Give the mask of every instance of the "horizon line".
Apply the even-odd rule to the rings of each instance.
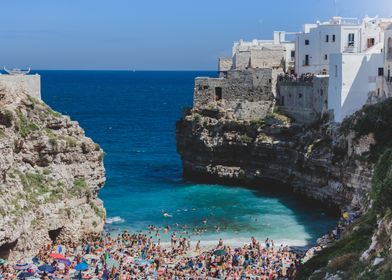
[[[35,69],[31,68],[31,72],[44,71],[103,71],[124,72],[218,72],[218,70],[216,69],[187,69],[163,69],[159,70],[151,69]],[[4,71],[0,69],[0,72],[4,72]]]

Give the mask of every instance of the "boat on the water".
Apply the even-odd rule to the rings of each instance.
[[[30,74],[31,68],[27,69],[29,70],[24,70],[16,68],[11,69],[11,70],[4,67],[4,71],[8,73],[10,75],[18,75],[20,76],[27,75],[29,72]]]

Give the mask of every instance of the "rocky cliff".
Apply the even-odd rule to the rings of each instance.
[[[347,228],[342,239],[331,244],[319,254],[306,263],[298,277],[300,279],[392,279],[392,260],[391,256],[392,236],[392,149],[392,99],[382,103],[366,107],[358,112],[338,126],[329,123],[325,120],[311,126],[300,126],[292,123],[290,119],[278,113],[270,113],[264,118],[251,121],[235,120],[220,107],[189,110],[177,124],[177,147],[183,162],[184,176],[193,180],[254,185],[259,187],[280,186],[336,208],[361,210],[363,216]]]
[[[84,135],[84,132],[77,123],[54,111],[42,102],[27,95],[20,91],[1,87],[0,92],[0,258],[18,259],[22,256],[31,256],[43,245],[57,238],[70,239],[78,238],[88,232],[101,231],[104,225],[105,211],[97,195],[105,180],[102,158],[103,152],[100,147]]]
[[[238,120],[228,117],[225,111],[217,107],[212,109],[192,110],[177,123],[177,147],[183,161],[184,177],[196,180],[202,179],[214,182],[233,183],[264,186],[278,185],[324,203],[329,206],[335,206],[344,207],[349,205],[361,209],[364,205],[364,199],[370,187],[372,164],[363,159],[373,142],[372,136],[368,134],[354,142],[354,135],[344,135],[332,126],[317,124],[312,127],[295,125],[286,117],[277,113],[270,113],[266,118],[249,121]]]

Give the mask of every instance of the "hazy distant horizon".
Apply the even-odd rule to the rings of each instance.
[[[101,0],[42,0],[38,1],[20,0],[2,2],[2,21],[8,24],[0,25],[0,65],[12,68],[31,68],[45,70],[127,70],[131,69],[156,71],[161,70],[181,70],[198,71],[202,68],[211,71],[217,70],[217,57],[230,55],[233,42],[237,40],[270,39],[274,30],[282,30],[290,32],[300,31],[303,24],[327,20],[336,14],[341,16],[362,18],[366,15],[373,16],[388,17],[392,16],[392,6],[389,0],[360,1],[356,0],[306,0],[300,1],[284,0],[278,1],[244,0],[240,2],[233,0],[218,0],[214,1],[202,0],[195,2],[176,0],[161,1],[157,0],[132,1],[124,0],[109,1]]]

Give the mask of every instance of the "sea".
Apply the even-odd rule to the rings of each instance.
[[[282,243],[289,245],[306,246],[314,244],[316,239],[331,230],[336,223],[336,218],[328,215],[323,209],[308,205],[292,195],[265,191],[267,186],[261,185],[255,188],[232,186],[201,184],[184,180],[182,176],[182,167],[180,158],[176,151],[175,124],[181,116],[182,108],[191,106],[195,76],[215,76],[216,72],[197,72],[185,71],[181,72],[127,71],[36,71],[41,75],[42,99],[54,109],[69,116],[83,127],[87,135],[100,145],[105,152],[106,184],[99,194],[104,203],[107,213],[106,230],[115,234],[124,230],[132,232],[146,231],[149,225],[160,227],[169,226],[177,231],[177,236],[188,235],[195,229],[200,229],[201,235],[191,235],[191,241],[201,240],[202,244],[213,244],[220,238],[231,244],[249,242],[252,235],[262,241],[268,238],[275,240],[275,244]],[[161,232],[159,238],[164,242],[169,241],[170,235]]]

